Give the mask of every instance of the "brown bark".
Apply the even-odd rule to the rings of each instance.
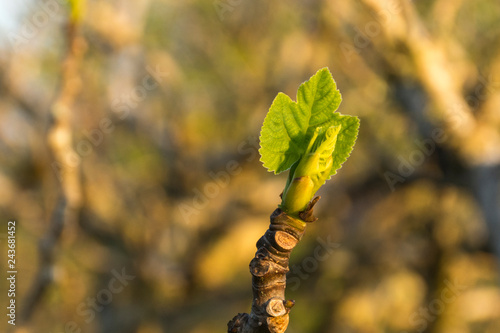
[[[299,242],[305,232],[306,222],[313,222],[317,219],[313,215],[313,208],[320,197],[316,197],[309,204],[305,211],[301,212],[298,218],[290,216],[279,208],[274,211],[270,217],[271,223],[267,231],[257,242],[257,251],[249,266],[252,279],[253,300],[251,313],[238,313],[228,324],[228,333],[281,333],[286,331],[289,320],[289,312],[294,304],[294,300],[285,300],[286,275],[289,270],[289,261],[291,252]]]

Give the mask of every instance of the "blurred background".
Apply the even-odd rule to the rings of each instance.
[[[415,332],[500,333],[500,5],[498,1],[429,0],[289,1],[201,0],[178,1],[162,0],[29,0],[0,4],[0,219],[1,277],[7,270],[7,221],[16,220],[16,327],[6,323],[8,281],[0,281],[1,331],[24,333],[115,333],[198,333],[225,332],[227,322],[239,312],[249,312],[252,295],[248,265],[255,252],[255,242],[265,231],[285,183],[286,175],[272,176],[259,163],[258,136],[264,118],[277,92],[283,91],[294,99],[298,86],[324,66],[331,70],[344,99],[338,111],[361,118],[360,133],[353,152],[343,167],[319,192],[322,198],[315,209],[318,221],[309,225],[305,236],[292,255],[286,298],[296,299],[287,332],[340,333],[411,333]]]

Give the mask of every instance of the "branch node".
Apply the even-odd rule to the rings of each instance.
[[[269,316],[276,317],[284,315],[288,312],[284,305],[284,300],[277,298],[271,298],[268,302],[267,306],[266,307],[266,311]]]
[[[276,231],[274,235],[274,239],[276,244],[282,252],[283,251],[290,251],[295,247],[298,242],[298,240],[290,234],[286,232],[282,231]]]

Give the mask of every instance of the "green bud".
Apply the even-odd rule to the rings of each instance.
[[[289,214],[295,214],[305,209],[307,205],[312,198],[315,192],[315,183],[312,178],[320,175],[319,165],[319,159],[320,157],[318,153],[308,153],[302,158],[294,171],[290,184],[289,183],[285,190],[281,206],[283,210]]]
[[[314,175],[318,173],[319,173],[319,163],[320,157],[319,153],[309,153],[301,159],[294,173],[294,178],[298,178],[298,177]]]
[[[325,131],[320,127],[316,128],[309,142],[306,152],[298,162],[298,164],[292,166],[290,172],[291,172],[283,193],[282,202],[280,207],[289,214],[295,215],[304,210],[317,191],[331,175],[331,171],[333,163],[332,152],[334,151],[338,133],[342,127],[340,126],[331,126]]]
[[[294,178],[287,189],[287,190],[283,195],[281,207],[286,213],[291,215],[295,215],[304,210],[314,194],[314,183],[309,176],[303,176],[298,178]]]

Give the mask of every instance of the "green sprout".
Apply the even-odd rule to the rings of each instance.
[[[281,209],[290,215],[296,216],[305,209],[320,187],[335,174],[351,153],[358,134],[359,121],[357,117],[341,114],[336,111],[340,104],[342,99],[335,82],[328,68],[323,68],[300,86],[297,93],[297,103],[281,91],[275,98],[265,119],[261,130],[260,141],[261,146],[259,150],[264,167],[277,174],[290,169],[289,175],[282,196]]]

